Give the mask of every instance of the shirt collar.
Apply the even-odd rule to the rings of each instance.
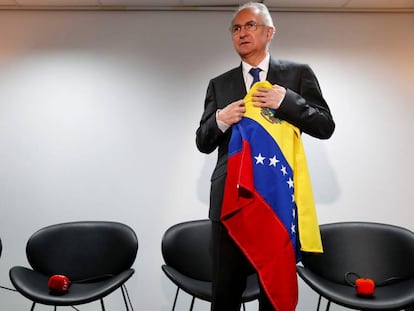
[[[261,72],[259,73],[260,77],[260,80],[263,81],[266,79],[269,68],[270,60],[270,55],[268,52],[265,58],[254,68],[260,68]],[[245,82],[246,90],[248,93],[251,84],[253,80],[253,78],[249,73],[250,69],[253,68],[252,66],[247,63],[243,61],[242,62],[242,70],[244,82]]]
[[[255,68],[260,68],[264,74],[265,73],[267,77],[267,74],[268,70],[270,61],[270,55],[268,52],[265,57]],[[246,76],[249,72],[250,69],[254,67],[243,61],[242,61],[242,65],[243,75]]]

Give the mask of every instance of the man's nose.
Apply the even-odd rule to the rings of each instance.
[[[244,36],[247,32],[247,31],[244,25],[242,25],[240,29],[240,33],[239,34],[240,36]]]
[[[239,35],[240,38],[245,37],[248,33],[248,32],[243,25],[240,30]]]

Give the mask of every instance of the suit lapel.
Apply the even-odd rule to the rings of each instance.
[[[223,100],[223,105],[245,97],[246,93],[246,88],[243,76],[241,63],[240,66],[233,69],[230,74],[227,80],[226,78],[225,93],[227,95],[224,101]],[[286,85],[286,73],[284,73],[285,67],[280,61],[276,59],[270,58],[269,68],[266,80],[273,84]]]
[[[279,62],[281,61],[271,58],[270,57],[269,69],[266,80],[267,79],[271,84],[278,84],[283,85],[284,80],[283,77],[282,71],[284,70],[283,65]]]
[[[229,81],[231,81],[229,88],[232,92],[232,96],[235,100],[238,99],[244,98],[246,94],[246,89],[244,80],[242,72],[242,67],[240,63],[240,66],[236,68],[237,69],[232,72],[232,76],[233,75]]]
[[[231,73],[230,79],[228,79],[229,83],[227,87],[228,87],[228,91],[231,95],[232,98],[237,99],[243,98],[246,94],[246,88],[243,76],[241,63],[240,66],[234,69]],[[283,85],[285,81],[284,77],[283,72],[285,66],[277,59],[270,58],[269,68],[266,80],[273,84],[278,84]]]

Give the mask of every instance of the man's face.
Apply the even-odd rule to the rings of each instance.
[[[273,32],[273,28],[271,27],[264,26],[261,18],[256,9],[247,8],[239,12],[235,17],[233,21],[232,30],[233,45],[242,59],[246,59],[257,56],[262,57],[267,51],[267,44],[272,38]],[[257,29],[255,31],[256,26],[249,30],[245,25],[257,25]],[[238,25],[242,27],[234,27]]]

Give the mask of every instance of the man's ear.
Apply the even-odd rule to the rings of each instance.
[[[272,40],[273,36],[275,35],[276,31],[274,27],[268,26],[267,29],[267,36],[269,41]]]

